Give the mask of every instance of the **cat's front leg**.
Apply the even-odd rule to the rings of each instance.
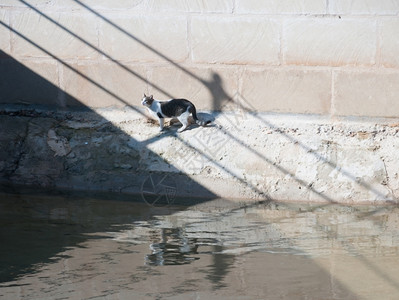
[[[164,118],[158,118],[159,120],[160,127],[160,131],[163,131],[164,125]]]

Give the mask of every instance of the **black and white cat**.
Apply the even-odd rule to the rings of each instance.
[[[177,119],[183,126],[177,130],[181,132],[186,129],[189,124],[189,118],[191,114],[196,124],[201,126],[205,126],[212,121],[202,121],[197,118],[196,109],[193,103],[188,100],[184,99],[173,99],[166,101],[161,101],[153,99],[153,95],[147,96],[144,93],[144,97],[142,99],[142,105],[146,106],[149,112],[153,117],[158,118],[160,125],[160,131],[162,131],[164,126],[164,118],[168,118]]]

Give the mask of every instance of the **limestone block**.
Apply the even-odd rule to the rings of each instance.
[[[33,42],[28,42],[16,34],[13,34],[13,53],[19,56],[36,57],[44,57],[49,56],[37,47],[38,45],[60,59],[65,59],[76,58],[80,59],[87,58],[97,58],[99,52],[87,45],[89,44],[97,46],[97,32],[96,23],[94,17],[90,15],[79,14],[51,13],[46,14],[53,22],[33,11],[14,12],[11,17],[11,24],[14,29]],[[60,26],[64,27],[80,37],[83,41],[79,40]]]
[[[305,65],[326,65],[333,66],[356,65],[371,65],[375,64],[377,34],[376,31],[377,26],[375,20],[345,20],[337,18],[314,18],[310,19],[299,18],[301,19],[288,20],[284,23],[283,44],[283,52],[284,62],[288,64]]]
[[[1,2],[1,6],[10,7],[26,7],[26,5],[22,2],[18,0],[2,0]],[[32,0],[28,2],[30,5],[37,6],[43,5],[51,3],[51,4],[55,2],[54,0],[49,0],[51,1],[45,0]]]
[[[258,110],[266,112],[301,113],[324,114],[329,113],[331,93],[331,73],[328,71],[308,70],[286,69],[267,69],[265,70],[259,70],[255,71],[249,70],[244,73],[243,78],[242,96]]]
[[[244,0],[237,0],[237,6],[236,10],[238,13],[265,14],[326,14],[326,1],[320,0],[286,0],[280,1],[276,0],[270,1]]]
[[[329,9],[331,14],[348,14],[377,15],[397,15],[399,12],[399,1],[383,0],[334,0],[329,3],[330,7]]]
[[[41,10],[56,11],[64,10],[83,11],[90,9],[104,11],[109,11],[113,10],[120,11],[155,13],[164,12],[183,12],[228,13],[233,12],[234,0],[212,1],[198,0],[200,1],[180,0],[172,0],[168,1],[160,0],[149,0],[145,1],[141,0],[120,0],[116,1],[102,0],[80,0],[79,2],[72,0],[31,0],[27,3]],[[27,7],[23,2],[16,0],[2,0],[1,5],[9,7]]]
[[[154,67],[150,73],[149,80],[150,88],[149,93],[154,94],[155,98],[161,99],[180,98],[186,98],[192,101],[198,109],[215,110],[219,110],[228,103],[229,99],[233,98],[238,90],[238,75],[236,69],[226,68],[189,68],[182,66],[182,68],[172,67]]]
[[[399,72],[384,73],[380,72],[343,72],[336,73],[334,102],[335,114],[347,116],[362,116],[385,117],[399,117]]]
[[[82,73],[89,78],[92,82],[78,75],[73,71],[65,67],[63,69],[63,87],[67,93],[74,97],[86,106],[98,108],[102,107],[115,106],[122,107],[126,105],[139,105],[144,91],[146,90],[146,73],[144,67],[131,65],[125,65],[130,71],[123,69],[115,63],[78,63],[70,66],[75,70]],[[71,105],[70,99],[67,100],[67,105]]]
[[[187,31],[187,20],[183,17],[166,17],[113,15],[108,15],[107,19],[116,24],[116,27],[104,21],[100,22],[100,43],[101,49],[115,59],[128,61],[155,62],[164,62],[169,60],[179,62],[184,61],[188,56]]]
[[[26,68],[33,72],[38,76],[39,76],[55,86],[58,86],[58,82],[59,82],[58,76],[57,63],[53,60],[34,60],[29,59],[25,60],[19,60],[19,63],[23,65]]]
[[[91,8],[92,9],[98,9],[111,10],[115,9],[120,10],[124,10],[141,9],[143,5],[144,5],[146,1],[138,0],[120,0],[116,1],[100,0],[80,0],[83,4]],[[74,6],[72,5],[78,6],[79,4],[72,1],[58,0],[58,2],[70,2],[69,5]],[[83,6],[80,5],[81,9]]]
[[[382,20],[381,41],[381,63],[386,67],[399,67],[399,20],[395,19]]]
[[[256,18],[252,16],[247,18],[241,17],[230,17],[226,18],[216,17],[196,17],[192,19],[192,57],[195,62],[218,63],[241,64],[258,64],[279,65],[280,41],[280,26],[279,22],[274,20],[261,18]]]
[[[4,25],[0,24],[0,57],[2,57],[4,52],[9,54],[10,52],[10,33],[9,29],[4,26]],[[9,15],[7,11],[0,11],[0,21],[4,23],[8,26],[9,26]]]
[[[159,0],[151,0],[147,2],[147,10],[151,12],[190,12],[213,13],[231,13],[233,9],[234,4],[233,0],[212,1],[200,0],[196,1],[184,0],[173,0],[169,1]]]
[[[132,9],[137,7],[142,8],[143,0],[120,0],[116,1],[100,0],[80,0],[79,2],[72,0],[30,0],[25,2],[29,3],[28,4],[43,11],[60,11],[62,10],[67,11],[88,10],[84,7],[86,6],[91,9],[114,9],[118,10],[123,9]],[[27,5],[21,1],[17,0],[2,0],[1,5],[9,7],[27,7]],[[82,4],[78,3],[81,2]]]

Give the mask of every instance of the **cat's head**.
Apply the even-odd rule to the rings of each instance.
[[[144,93],[144,98],[143,96],[141,104],[145,106],[150,107],[152,104],[154,100],[153,95],[147,96]]]

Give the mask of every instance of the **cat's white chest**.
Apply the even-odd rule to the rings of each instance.
[[[153,119],[158,119],[158,117],[157,112],[156,112],[149,108],[147,108],[147,110],[151,117],[155,118]]]
[[[158,119],[159,117],[159,115],[157,114],[161,113],[161,110],[160,103],[157,102],[157,101],[153,101],[155,102],[150,106],[152,107],[147,107],[147,109],[150,114],[153,118]]]

